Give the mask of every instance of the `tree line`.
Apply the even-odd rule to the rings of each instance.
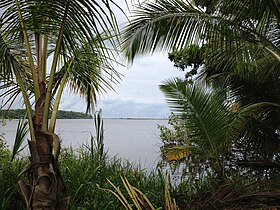
[[[57,119],[91,119],[92,117],[91,115],[84,113],[80,112],[68,111],[59,110],[57,115]],[[26,110],[24,109],[11,109],[9,110],[0,110],[0,118],[11,119],[20,119],[25,117],[26,115]]]

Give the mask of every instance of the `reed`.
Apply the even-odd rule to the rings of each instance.
[[[165,176],[164,183],[164,189],[161,190],[164,195],[164,203],[160,206],[156,208],[155,206],[147,196],[141,191],[135,187],[131,185],[127,178],[125,178],[121,177],[123,186],[125,187],[125,191],[128,196],[124,196],[126,195],[120,190],[120,187],[115,185],[109,180],[108,181],[112,186],[114,189],[114,191],[110,189],[104,189],[110,192],[119,200],[123,207],[127,210],[134,210],[132,209],[141,210],[155,210],[159,209],[172,210],[179,210],[179,208],[176,203],[175,199],[171,198],[168,186],[167,176]]]
[[[80,149],[76,150],[69,148],[63,151],[61,157],[61,171],[64,177],[67,193],[71,195],[71,208],[74,209],[124,209],[118,201],[116,197],[112,194],[103,190],[104,188],[108,189],[112,187],[107,180],[110,180],[114,183],[122,183],[122,177],[126,177],[127,180],[146,194],[153,203],[157,205],[162,205],[162,201],[164,200],[164,194],[157,193],[164,189],[164,184],[158,174],[154,172],[148,173],[139,169],[139,168],[128,162],[116,156],[111,158],[106,154],[103,160],[100,160],[99,155],[91,155],[91,150],[86,147],[81,147]],[[123,191],[125,189],[123,185],[122,187]],[[96,150],[92,150],[97,154]]]

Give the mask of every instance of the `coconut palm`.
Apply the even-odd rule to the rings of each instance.
[[[65,209],[67,201],[60,198],[60,194],[63,188],[63,182],[58,167],[58,158],[60,150],[60,142],[58,136],[54,133],[56,118],[63,90],[68,87],[74,92],[84,96],[88,105],[87,110],[93,107],[97,94],[107,89],[112,88],[112,84],[118,81],[120,75],[113,68],[114,57],[116,54],[111,50],[116,49],[118,29],[112,7],[120,9],[113,1],[56,0],[2,0],[0,4],[1,17],[0,28],[0,70],[1,98],[5,100],[3,105],[11,105],[19,94],[23,99],[29,124],[30,141],[28,141],[31,157],[31,164],[22,172],[28,174],[30,183],[20,180],[19,184],[28,209]]]

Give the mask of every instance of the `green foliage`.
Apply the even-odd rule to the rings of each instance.
[[[19,148],[22,146],[23,142],[25,139],[28,133],[28,123],[26,119],[25,118],[18,120],[18,125],[17,127],[16,134],[13,146],[11,157],[11,161],[13,161],[17,154],[18,154],[25,148]]]
[[[57,119],[90,119],[92,118],[91,115],[80,112],[66,111],[59,110],[57,114]]]
[[[121,176],[125,176],[134,185],[145,193],[151,200],[155,204],[160,206],[163,199],[163,197],[157,193],[164,189],[162,182],[159,176],[155,173],[146,174],[145,172],[137,169],[131,164],[123,161],[119,158],[115,157],[111,159],[107,155],[105,161],[100,161],[98,155],[92,155],[88,148],[83,147],[76,151],[69,149],[63,151],[61,157],[61,171],[64,177],[68,194],[70,194],[72,198],[71,203],[71,209],[117,209],[122,209],[116,197],[108,192],[104,191],[104,188],[111,188],[110,183],[106,180],[110,179],[113,183],[121,183]]]
[[[73,150],[72,148],[64,149],[60,157],[60,165],[62,176],[63,174],[67,195],[71,195],[70,209],[102,209],[118,210],[123,208],[115,196],[108,192],[104,191],[104,188],[110,189],[112,187],[107,179],[111,180],[115,184],[121,183],[121,176],[126,177],[132,184],[143,192],[155,206],[163,206],[164,194],[164,183],[161,176],[154,172],[147,173],[137,168],[130,163],[125,161],[118,157],[110,158],[105,154],[105,158],[101,162],[95,149],[93,156],[87,147],[82,147],[77,150]],[[11,157],[9,152],[6,156],[1,155],[0,164],[0,192],[0,208],[4,210],[9,209],[19,210],[24,209],[25,204],[18,187],[17,183],[19,179],[18,175],[27,164],[27,160],[23,159],[16,159],[12,162],[10,162]],[[170,196],[174,196],[175,192],[173,188]],[[125,190],[123,186],[119,186],[123,190]]]
[[[6,210],[11,209],[23,209],[25,208],[25,204],[18,187],[17,184],[19,180],[18,174],[21,172],[27,161],[22,159],[17,159],[12,162],[10,161],[11,159],[11,153],[9,149],[7,148],[6,143],[2,140],[0,138],[0,209]]]
[[[175,67],[182,71],[187,71],[185,75],[185,78],[191,80],[193,76],[197,75],[198,71],[199,66],[200,67],[204,64],[205,60],[204,55],[206,48],[206,44],[201,47],[200,47],[196,44],[194,44],[180,50],[174,50],[170,53],[168,53],[168,58],[169,58],[171,62],[173,62]],[[192,69],[188,70],[188,68],[189,67]]]
[[[2,166],[7,158],[10,154],[10,152],[7,146],[7,144],[4,138],[4,135],[0,135],[0,168],[1,170]]]
[[[174,115],[173,111],[169,117],[168,121],[168,125],[170,126],[159,125],[157,126],[160,131],[160,137],[164,144],[168,144],[172,145],[173,144],[180,145],[184,143],[188,137],[186,130],[184,126],[181,121],[180,121],[178,116]]]

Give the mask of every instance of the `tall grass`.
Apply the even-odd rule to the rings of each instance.
[[[11,154],[9,150],[2,148],[1,150],[0,148],[1,153],[0,160],[0,209],[3,210],[8,209],[6,210],[13,209],[25,209],[25,204],[18,187],[17,184],[19,180],[18,174],[20,173],[26,164],[26,160],[22,159],[17,159],[12,162],[10,162],[11,158]]]
[[[104,190],[105,189],[113,189],[108,180],[108,179],[122,190],[126,190],[122,184],[121,177],[126,177],[132,184],[143,192],[149,199],[154,206],[164,206],[164,183],[158,173],[153,172],[148,174],[144,171],[139,170],[130,163],[118,157],[110,157],[105,155],[103,160],[101,161],[95,150],[93,155],[87,147],[83,146],[76,150],[69,148],[63,150],[60,159],[60,168],[66,186],[65,193],[71,196],[71,201],[70,206],[72,210],[78,209],[99,210],[114,209],[119,210],[124,208],[114,195]],[[10,163],[11,154],[6,156],[1,158],[0,177],[0,209],[11,209],[15,210],[20,209],[24,209],[25,205],[17,185],[18,179],[19,181],[18,175],[27,164],[27,160],[16,158]]]
[[[66,186],[67,195],[71,194],[71,209],[123,209],[121,204],[113,194],[103,190],[106,189],[112,189],[112,187],[108,181],[109,180],[113,183],[120,186],[125,191],[121,178],[122,177],[126,177],[133,185],[141,190],[151,201],[155,206],[163,206],[164,194],[158,193],[164,190],[164,184],[157,173],[152,173],[146,174],[145,172],[135,168],[131,163],[122,161],[122,159],[115,157],[113,158],[105,157],[105,161],[100,161],[96,155],[94,159],[92,159],[92,155],[86,147],[82,147],[77,152],[70,148],[63,151],[61,158],[61,171],[63,175]]]

